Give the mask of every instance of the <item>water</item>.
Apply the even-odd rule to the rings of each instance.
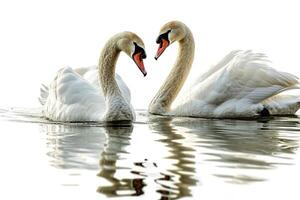
[[[1,164],[0,169],[0,186],[2,190],[0,194],[0,199],[107,199],[111,198],[118,199],[266,199],[299,199],[300,175],[299,171],[300,163],[299,148],[300,132],[300,118],[294,117],[280,117],[250,121],[242,120],[211,120],[192,118],[175,118],[155,116],[148,116],[146,111],[141,110],[137,111],[137,122],[133,124],[61,123],[52,123],[42,118],[38,110],[14,109],[0,109],[0,130],[1,134],[0,151]]]

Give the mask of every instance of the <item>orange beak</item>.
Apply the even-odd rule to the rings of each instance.
[[[142,58],[142,52],[140,52],[136,54],[133,56],[133,59],[140,70],[143,74],[145,77],[147,74],[147,72],[146,72]]]
[[[169,43],[166,39],[162,39],[159,47],[156,54],[155,59],[157,60],[169,45]]]

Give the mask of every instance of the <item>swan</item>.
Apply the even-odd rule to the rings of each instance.
[[[143,41],[135,34],[131,32],[122,32],[111,37],[104,46],[101,53],[98,66],[83,68],[73,69],[69,67],[65,67],[59,70],[49,87],[43,86],[41,88],[40,101],[43,106],[42,110],[44,116],[50,120],[55,121],[71,122],[90,121],[135,121],[135,114],[130,101],[130,91],[120,76],[115,73],[116,62],[121,51],[122,51],[132,58],[145,77],[147,73],[142,60],[146,58]]]
[[[200,76],[189,91],[178,101],[176,105],[172,105],[188,75],[193,62],[195,48],[193,36],[190,30],[184,23],[177,21],[171,21],[163,26],[156,41],[159,45],[155,58],[156,60],[160,57],[167,47],[176,41],[179,41],[179,53],[176,61],[169,75],[151,102],[148,109],[150,114],[213,118],[250,118],[262,116],[277,115],[293,115],[300,107],[300,96],[281,94],[285,91],[299,88],[299,82],[297,77],[289,73],[277,71],[269,66],[270,62],[267,59],[265,55],[248,51],[234,51],[230,53],[216,65]]]

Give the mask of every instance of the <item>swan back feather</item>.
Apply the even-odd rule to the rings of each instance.
[[[264,101],[285,91],[298,88],[299,82],[297,77],[288,73],[278,71],[270,67],[270,63],[264,54],[254,53],[251,51],[236,51],[230,53],[215,67],[199,79],[200,80],[185,96],[190,98],[181,101],[176,109],[172,113],[178,115],[179,113],[190,116],[215,117],[248,117],[257,116],[262,109],[266,106],[270,108],[275,104],[275,100],[271,106]],[[291,100],[287,101],[286,106],[282,103],[282,99],[279,107],[278,105],[276,109],[271,109],[273,115],[275,111],[284,111],[278,107],[285,108],[296,104],[291,104]],[[296,110],[297,105],[292,108]]]

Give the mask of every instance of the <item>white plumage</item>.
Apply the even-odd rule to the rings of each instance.
[[[173,103],[184,83],[192,66],[195,50],[193,34],[185,24],[179,21],[171,21],[162,26],[156,42],[160,44],[155,58],[158,59],[166,49],[169,46],[175,42],[179,42],[179,52],[175,63],[169,75],[149,105],[149,112],[153,114],[213,118],[251,118],[259,116],[280,115],[290,115],[295,114],[300,107],[300,95],[286,95],[286,91],[300,88],[298,77],[288,73],[278,71],[270,67],[270,63],[264,54],[254,53],[251,51],[233,51],[227,55],[216,65],[210,68],[207,72],[200,76],[190,89]]]
[[[192,89],[185,94],[183,99],[173,108],[170,114],[177,115],[204,117],[214,117],[218,118],[229,117],[249,117],[258,116],[265,107],[272,115],[280,115],[293,114],[300,108],[300,97],[289,95],[283,95],[282,92],[293,89],[299,88],[298,78],[291,74],[277,71],[269,66],[270,62],[267,60],[265,55],[258,53],[254,53],[250,51],[233,51],[226,56],[221,62],[213,67],[207,72],[198,78]]]
[[[57,73],[49,88],[45,87],[42,89],[41,94],[40,101],[43,102],[43,113],[46,118],[56,121],[102,121],[106,110],[105,98],[99,85],[98,70],[98,66],[91,66],[93,67],[79,68],[74,70],[69,67],[62,68]],[[122,94],[126,101],[130,104],[130,93],[129,89],[120,76],[116,74],[116,80]]]
[[[65,67],[58,71],[54,79],[51,83],[49,87],[42,86],[41,90],[40,101],[43,106],[43,115],[47,118],[54,121],[72,122],[85,121],[104,121],[108,122],[117,121],[135,121],[135,113],[130,102],[130,91],[119,75],[115,73],[116,65],[120,52],[126,53],[135,63],[143,74],[144,76],[147,74],[142,60],[146,58],[143,41],[135,34],[131,32],[126,31],[117,34],[110,38],[104,46],[100,56],[98,66],[94,66],[90,67],[73,69],[69,67]]]

